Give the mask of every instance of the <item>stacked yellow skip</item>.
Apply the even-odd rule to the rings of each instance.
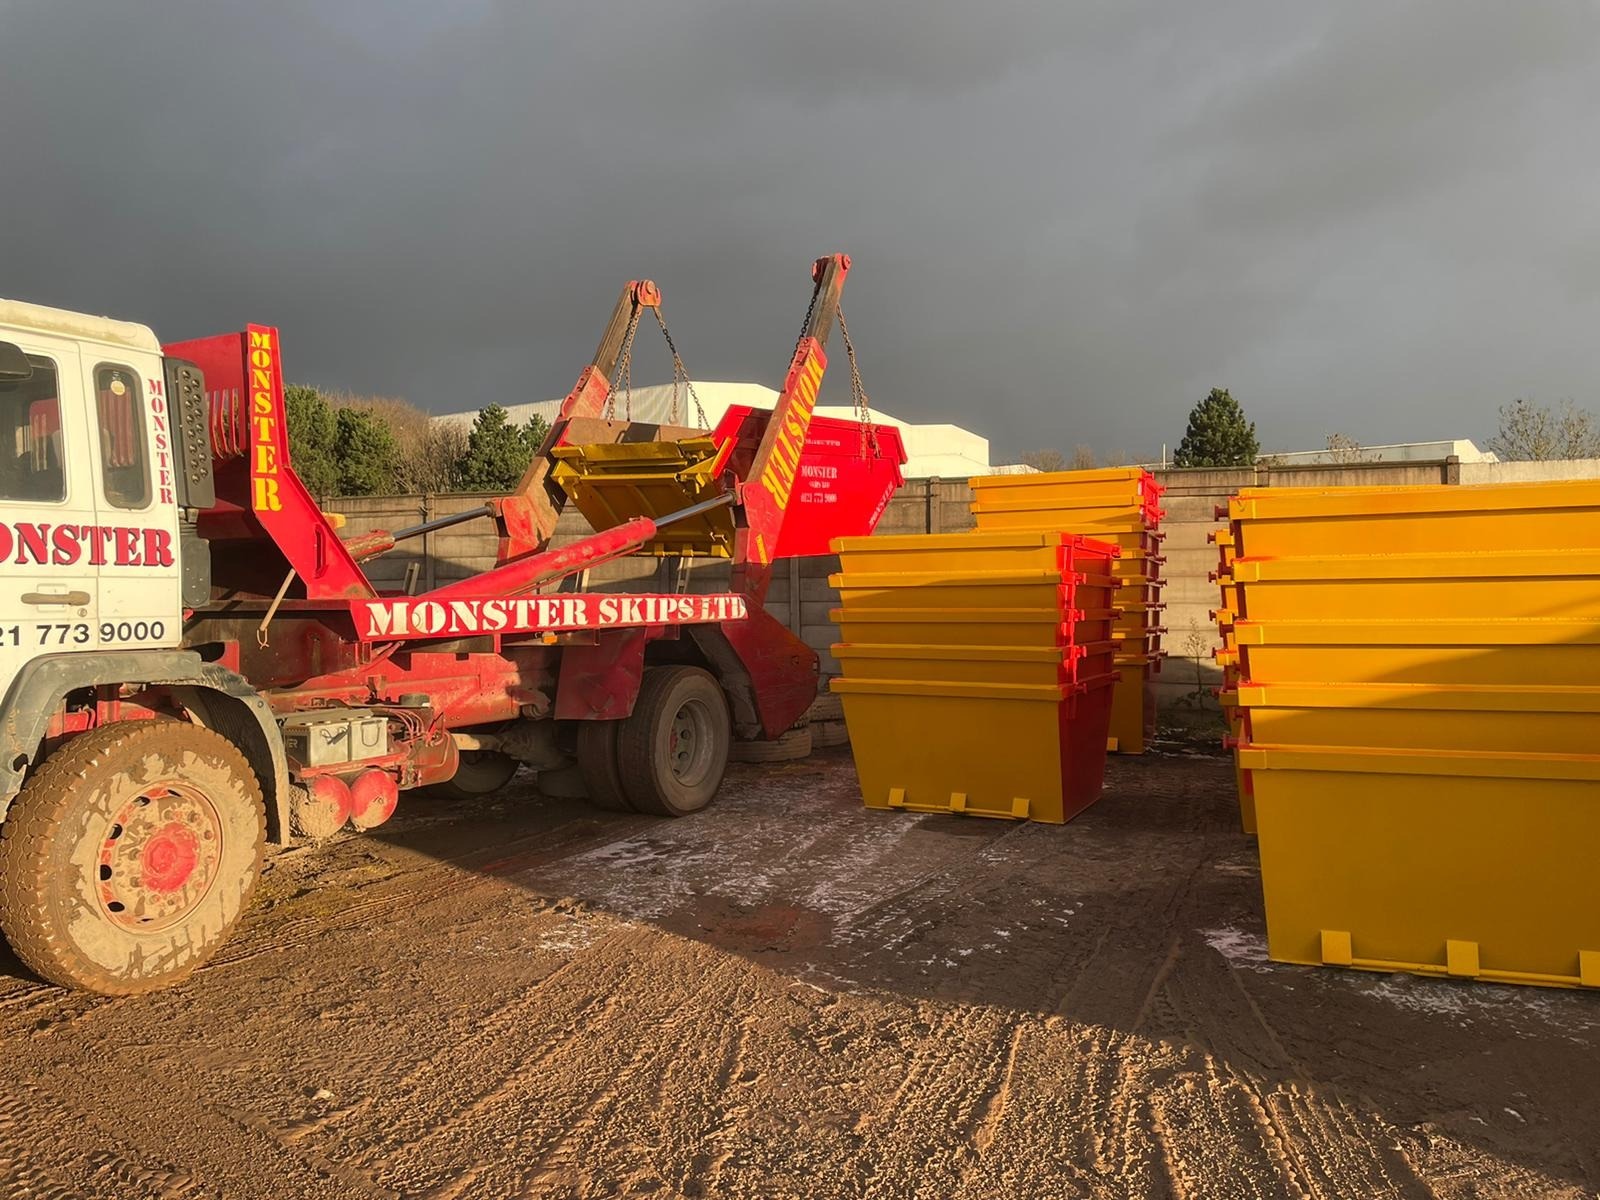
[[[844,639],[831,650],[843,669],[829,689],[840,697],[866,806],[1063,823],[1100,796],[1113,689],[1114,544],[1058,532],[889,536],[841,539],[832,544],[843,569],[831,578],[843,605],[832,613]]]
[[[1239,656],[1237,761],[1253,792],[1271,956],[1278,960],[1535,984],[1600,987],[1600,736],[1600,481],[1466,487],[1245,490],[1229,506],[1237,605],[1230,632]]]
[[[973,511],[979,532],[1070,531],[1113,542],[1122,550],[1114,571],[1122,584],[1115,603],[1123,610],[1115,626],[1117,686],[1114,695],[1108,749],[1121,754],[1141,754],[1155,730],[1156,707],[1150,677],[1159,671],[1161,659],[1163,565],[1160,496],[1164,490],[1149,472],[1137,467],[1010,475],[979,476],[969,480],[974,491]]]

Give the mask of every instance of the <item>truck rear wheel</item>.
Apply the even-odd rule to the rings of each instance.
[[[580,724],[576,737],[577,764],[586,788],[587,798],[596,806],[613,812],[635,812],[634,806],[628,798],[620,770],[617,747],[618,721],[585,721]]]
[[[495,793],[507,785],[515,775],[520,765],[514,757],[492,750],[465,750],[460,752],[458,768],[455,775],[448,781],[433,785],[431,790],[438,795],[451,799],[464,801]]]
[[[264,803],[256,776],[241,751],[218,733],[175,720],[157,720],[109,726],[82,734],[51,755],[22,789],[0,830],[0,928],[21,961],[53,983],[108,995],[130,995],[164,988],[185,978],[222,944],[243,911],[259,876],[265,839]]]
[[[680,817],[701,810],[713,799],[726,770],[731,740],[731,726],[727,702],[716,680],[705,671],[690,667],[660,667],[646,670],[633,713],[617,724],[617,764],[626,796],[638,812]]]

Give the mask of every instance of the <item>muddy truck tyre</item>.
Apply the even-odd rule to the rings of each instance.
[[[636,811],[627,796],[618,761],[618,721],[585,721],[579,725],[575,745],[577,765],[585,785],[587,799],[595,806],[608,811],[630,813]]]
[[[491,750],[465,750],[460,752],[458,768],[451,780],[432,785],[429,791],[441,797],[459,801],[467,801],[496,793],[510,783],[520,765],[514,757]]]
[[[179,721],[154,720],[110,726],[80,735],[52,754],[22,789],[0,828],[0,927],[21,962],[49,982],[106,995],[130,995],[165,988],[186,978],[225,941],[249,900],[260,873],[265,839],[265,804],[256,777],[240,749],[213,731]]]
[[[566,766],[537,773],[535,786],[541,795],[553,799],[590,800],[589,791],[577,764]]]
[[[698,668],[677,666],[646,670],[633,713],[617,724],[617,765],[624,792],[637,812],[666,816],[684,816],[701,810],[712,801],[725,773],[732,738],[729,708],[720,686],[710,674]]]

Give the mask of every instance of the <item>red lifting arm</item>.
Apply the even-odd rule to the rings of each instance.
[[[813,267],[814,292],[805,327],[800,336],[774,412],[740,490],[745,519],[736,536],[732,589],[745,595],[758,607],[766,594],[779,534],[794,490],[801,452],[804,446],[827,362],[824,346],[837,317],[839,297],[851,263],[849,255],[837,254],[817,259]]]
[[[547,482],[553,462],[550,449],[565,443],[568,422],[577,417],[602,417],[610,391],[610,377],[644,309],[659,309],[661,298],[657,285],[649,280],[631,281],[624,287],[590,365],[586,366],[565,400],[544,441],[513,493],[492,503],[501,533],[500,561],[504,562],[538,549],[552,536],[566,497]]]

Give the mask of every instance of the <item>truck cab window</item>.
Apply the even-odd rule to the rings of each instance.
[[[146,452],[145,421],[138,377],[130,368],[113,365],[102,365],[96,368],[94,378],[96,392],[103,493],[107,502],[117,507],[135,509],[147,507],[150,499],[150,477]]]
[[[66,496],[57,367],[48,359],[29,355],[33,371],[29,379],[16,382],[0,382],[0,501],[64,501]]]

